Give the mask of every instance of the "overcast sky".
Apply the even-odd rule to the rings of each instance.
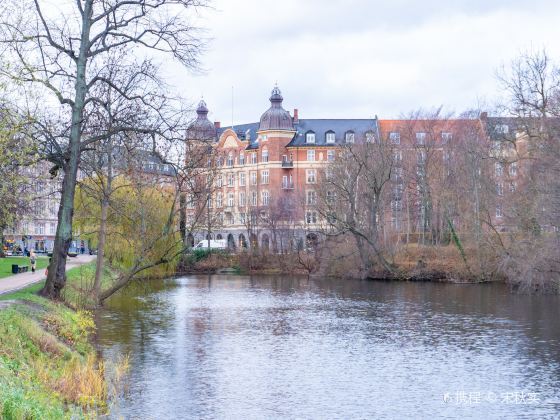
[[[552,57],[560,58],[560,0],[235,0],[214,0],[214,10],[205,12],[201,24],[207,28],[212,39],[203,58],[204,74],[193,75],[177,65],[165,66],[170,82],[186,97],[195,102],[203,95],[210,109],[210,118],[230,126],[232,118],[232,85],[234,89],[234,124],[257,121],[269,105],[268,98],[275,83],[282,89],[285,109],[299,108],[300,118],[369,118],[377,114],[380,118],[393,118],[419,107],[429,108],[442,105],[449,111],[458,112],[481,103],[492,103],[497,94],[496,70],[524,50],[546,48]]]

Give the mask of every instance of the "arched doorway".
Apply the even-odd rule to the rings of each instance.
[[[193,237],[192,233],[189,233],[186,239],[186,243],[187,247],[194,247],[194,235]]]
[[[250,235],[250,242],[251,248],[255,249],[258,248],[258,239],[256,234],[252,233]]]
[[[247,248],[247,242],[245,236],[242,234],[240,234],[238,240],[240,249],[241,248]]]
[[[270,244],[270,240],[268,234],[263,234],[261,238],[261,242],[262,248],[263,250],[268,252],[269,250]]]
[[[233,250],[235,249],[235,244],[234,237],[230,232],[227,237],[227,243],[228,249]]]
[[[223,238],[221,234],[217,234],[216,237],[217,240],[222,240]]]
[[[205,239],[207,240],[211,240],[213,239],[213,235],[210,233],[209,235],[207,232]]]

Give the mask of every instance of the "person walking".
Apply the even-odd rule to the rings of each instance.
[[[35,252],[36,251],[32,250],[30,252],[30,260],[32,272],[35,272],[36,268],[37,256],[36,258]]]

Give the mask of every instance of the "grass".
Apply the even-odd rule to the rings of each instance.
[[[95,329],[92,313],[81,310],[76,311],[61,303],[56,303],[38,296],[36,292],[43,286],[39,283],[7,295],[0,296],[0,308],[6,299],[16,302],[0,310],[0,419],[49,419],[72,418],[93,418],[106,412],[110,388],[105,379],[105,366],[97,359],[95,349],[89,340]],[[95,270],[95,262],[68,271],[67,297],[73,306],[78,307],[80,302],[79,291]]]
[[[13,275],[12,270],[12,264],[25,265],[29,265],[29,272],[31,269],[31,265],[29,257],[7,257],[5,258],[0,258],[0,278],[8,277]],[[48,257],[37,257],[37,270],[44,270],[48,265]]]

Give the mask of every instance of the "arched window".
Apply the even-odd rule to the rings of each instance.
[[[312,131],[308,131],[306,134],[306,143],[309,143],[314,144],[315,142],[315,133]]]
[[[354,143],[354,141],[355,135],[353,131],[347,131],[345,134],[345,142],[348,143]]]
[[[331,144],[335,143],[335,132],[331,130],[328,130],[325,135],[325,139],[326,143]]]
[[[268,162],[269,158],[268,148],[264,148],[262,151],[262,162]]]

